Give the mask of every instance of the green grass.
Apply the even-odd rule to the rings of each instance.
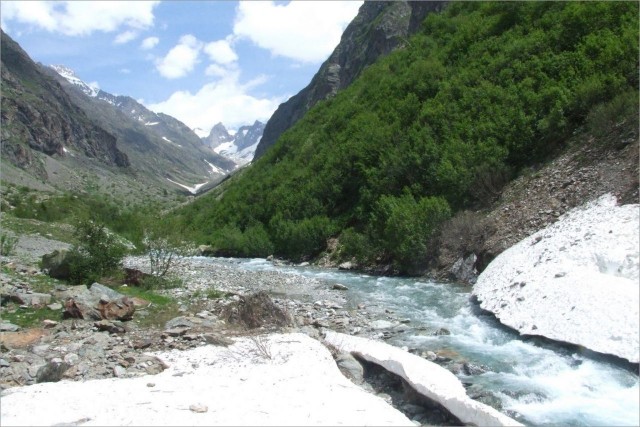
[[[173,298],[161,295],[155,292],[150,290],[146,290],[138,287],[130,286],[119,286],[116,290],[124,295],[141,298],[150,302],[154,305],[161,306],[166,306],[171,304],[175,304],[176,302]]]
[[[10,230],[17,234],[23,235],[34,234],[40,235],[47,238],[60,241],[71,244],[77,243],[73,236],[74,228],[69,224],[46,222],[33,219],[18,218],[8,213],[3,213],[0,217],[0,228],[4,230]]]
[[[48,319],[58,321],[62,320],[62,311],[58,310],[54,311],[46,307],[40,308],[20,308],[11,303],[10,307],[2,312],[2,321],[11,323],[19,326],[23,328],[41,327],[43,320]]]

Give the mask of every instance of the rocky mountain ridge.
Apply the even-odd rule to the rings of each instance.
[[[255,121],[253,125],[249,125],[241,126],[235,133],[231,134],[221,122],[214,126],[207,137],[202,141],[217,153],[226,157],[233,159],[237,164],[242,165],[249,163],[253,159],[255,151],[263,135],[265,124],[259,121]]]
[[[255,158],[261,157],[277,140],[279,136],[301,119],[307,111],[320,101],[331,98],[339,91],[350,85],[366,67],[392,51],[402,47],[406,42],[407,38],[418,30],[423,19],[430,13],[442,10],[448,2],[445,1],[366,1],[360,9],[357,15],[344,31],[340,42],[331,55],[321,66],[319,70],[314,76],[308,86],[279,106],[266,124],[263,136],[256,149]]]
[[[92,121],[81,109],[76,106],[58,83],[50,79],[36,67],[24,50],[2,31],[2,156],[12,164],[42,179],[47,179],[48,175],[42,155],[62,158],[79,154],[98,161],[104,165],[125,168],[130,166],[130,160],[117,144],[115,136]]]
[[[207,148],[196,134],[183,123],[169,115],[153,112],[129,96],[115,95],[100,89],[96,89],[78,78],[72,70],[63,66],[51,66],[47,68],[53,77],[58,79],[74,101],[98,122],[118,136],[123,143],[123,147],[142,169],[149,174],[158,174],[157,162],[162,163],[160,179],[175,183],[183,188],[209,181],[218,180],[236,168],[236,162]]]

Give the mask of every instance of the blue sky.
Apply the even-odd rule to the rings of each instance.
[[[113,94],[130,96],[142,102],[150,109],[172,115],[192,127],[206,132],[219,121],[231,129],[260,120],[265,122],[278,105],[307,85],[321,64],[335,48],[344,29],[357,13],[361,1],[314,2],[310,1],[277,2],[265,1],[198,1],[72,2],[4,1],[0,3],[1,26],[37,63],[66,65],[74,70],[79,78]]]

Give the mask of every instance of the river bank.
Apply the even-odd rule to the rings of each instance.
[[[148,323],[151,307],[141,304],[130,321],[97,321],[78,319],[59,320],[63,298],[79,288],[57,284],[41,309],[52,314],[38,327],[21,329],[3,321],[1,335],[0,384],[7,407],[30,401],[31,393],[50,393],[51,398],[41,401],[40,409],[54,405],[63,390],[81,390],[72,384],[92,384],[96,381],[129,381],[161,375],[172,367],[167,354],[189,354],[211,348],[225,351],[238,345],[252,347],[252,351],[263,359],[271,360],[270,352],[313,352],[315,356],[307,358],[307,372],[326,372],[327,348],[320,357],[317,347],[296,349],[267,344],[273,337],[271,324],[250,332],[245,326],[230,324],[225,317],[225,308],[246,302],[245,296],[267,290],[275,306],[291,317],[292,324],[277,330],[286,333],[302,333],[321,343],[321,331],[326,328],[381,339],[388,338],[406,329],[406,320],[375,304],[371,312],[363,302],[349,301],[345,296],[346,287],[303,276],[274,271],[252,271],[242,267],[239,260],[196,258],[179,259],[171,273],[182,280],[184,286],[160,292],[178,300],[177,313]],[[367,411],[375,416],[377,410],[388,414],[376,420],[377,425],[387,418],[392,425],[421,424],[454,424],[440,408],[421,405],[407,397],[402,385],[387,373],[366,370],[349,355],[332,354],[338,359],[331,364],[337,373],[336,365],[357,384],[356,389],[378,399],[370,402]],[[42,298],[44,294],[32,291],[31,284],[43,279],[43,274],[33,263],[33,244],[45,242],[44,248],[50,249],[56,242],[43,238],[29,238],[18,248],[25,248],[30,258],[20,251],[17,257],[2,259],[4,268],[0,276],[3,298],[16,294]],[[26,411],[19,415],[8,409],[3,415],[11,423],[30,425],[57,422],[79,422],[98,425],[107,420],[93,415],[75,417],[75,411],[63,412],[64,419],[52,418],[36,411]],[[347,405],[336,410],[335,419],[355,426],[367,420],[356,421],[357,405]],[[123,262],[126,267],[149,271],[148,257],[129,257]],[[323,403],[322,389],[313,390],[314,378],[307,375],[299,379],[311,387],[304,395],[321,393],[315,403]],[[268,368],[288,378],[298,369],[286,364]],[[109,382],[96,385],[116,393],[120,383]],[[311,424],[332,424],[334,418],[321,417]],[[249,418],[252,424],[262,424],[271,418]],[[357,400],[358,392],[344,398],[345,402]],[[225,363],[210,360],[205,364],[216,364],[224,370]],[[201,417],[198,422],[210,425],[209,418]],[[275,411],[273,420],[281,420],[282,414]],[[390,415],[387,408],[396,408],[397,415]],[[228,413],[222,419],[233,420],[234,414]],[[448,357],[440,357],[439,362],[452,362]],[[272,395],[281,395],[283,390],[275,389]],[[240,360],[245,356],[230,350]],[[113,416],[107,424],[119,423]],[[345,388],[339,381],[331,386]],[[87,389],[79,394],[94,392]]]
[[[353,272],[322,269],[311,266],[282,265],[262,259],[227,259],[195,257],[181,259],[173,272],[184,278],[183,287],[162,291],[178,300],[176,309],[150,326],[151,308],[139,308],[130,322],[113,323],[125,331],[99,331],[93,322],[66,320],[47,328],[11,333],[15,336],[25,335],[21,344],[5,346],[0,374],[6,387],[37,383],[39,369],[46,364],[53,376],[59,363],[71,365],[58,379],[76,382],[105,378],[133,379],[165,372],[168,363],[157,354],[176,351],[187,352],[210,346],[230,346],[236,340],[250,337],[243,328],[228,324],[222,315],[226,306],[243,302],[243,296],[259,290],[268,290],[276,307],[289,314],[295,323],[284,332],[299,332],[318,338],[323,328],[386,342],[445,367],[462,381],[468,395],[497,409],[526,424],[565,423],[580,425],[608,424],[633,425],[637,419],[638,376],[563,346],[543,345],[521,339],[512,331],[504,330],[493,317],[477,311],[477,305],[471,301],[469,288],[407,278],[375,277]],[[404,383],[396,378],[364,368],[361,386],[394,406],[416,423],[444,425],[448,422],[441,414],[407,399]],[[32,265],[14,259],[14,274],[8,279],[11,284],[22,286],[42,273]],[[124,265],[148,271],[148,258],[128,257]],[[345,373],[351,363],[337,360]],[[206,292],[215,288],[217,297],[212,299]],[[263,329],[252,336],[264,335],[268,329]],[[559,377],[567,379],[564,385],[557,383]]]

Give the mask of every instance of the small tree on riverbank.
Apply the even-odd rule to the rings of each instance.
[[[70,251],[70,278],[73,283],[80,283],[89,284],[106,276],[116,274],[126,253],[126,248],[118,239],[116,235],[109,232],[104,224],[88,219],[79,221],[76,227],[75,236],[78,242]]]

